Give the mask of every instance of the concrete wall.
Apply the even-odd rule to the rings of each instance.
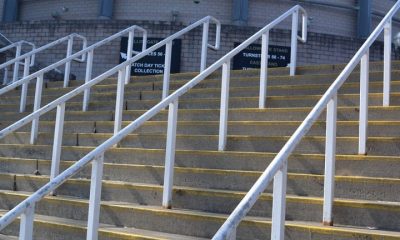
[[[59,38],[73,32],[79,33],[87,37],[90,44],[100,40],[129,26],[135,24],[142,26],[149,30],[149,37],[157,37],[164,38],[185,27],[184,25],[167,22],[133,21],[114,20],[112,21],[88,20],[72,21],[43,21],[3,24],[0,25],[0,31],[7,35],[11,40],[25,39],[34,42],[39,46]],[[361,45],[362,41],[347,37],[316,33],[309,33],[309,39],[307,44],[299,44],[298,63],[302,65],[330,63],[343,63],[348,61],[355,53]],[[182,37],[181,72],[198,71],[199,67],[201,35],[201,29],[197,29]],[[229,25],[223,25],[222,30],[222,49],[216,52],[209,50],[209,56],[208,60],[209,64],[213,62],[233,48],[235,42],[241,42],[256,32],[259,29],[255,27],[240,27]],[[95,51],[94,72],[94,76],[101,73],[118,64],[119,58],[120,40],[119,39],[104,47]],[[49,64],[61,59],[65,56],[66,44],[48,51],[38,56],[38,61]],[[290,31],[282,29],[277,29],[271,32],[271,44],[275,45],[290,46]],[[371,50],[371,60],[380,60],[382,55],[382,44],[378,42]],[[73,63],[72,72],[82,79],[84,76],[85,64]],[[210,39],[214,39],[214,34],[211,34]]]

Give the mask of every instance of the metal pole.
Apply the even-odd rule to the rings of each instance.
[[[134,29],[129,32],[128,40],[127,53],[127,61],[131,59],[132,57],[133,46],[134,40]],[[130,81],[131,69],[131,65],[127,65],[129,66],[126,66],[125,75],[126,73],[125,80],[125,84],[128,84]]]
[[[177,116],[178,110],[178,98],[176,100],[169,104],[168,124],[166,148],[165,165],[164,181],[163,194],[162,206],[165,208],[171,208],[172,206],[173,185],[174,167],[175,158],[176,138],[177,119],[178,115]]]
[[[102,184],[103,166],[104,158],[104,153],[102,153],[93,160],[92,165],[90,192],[88,218],[87,235],[86,239],[94,240],[98,240],[98,234],[99,222],[101,198]]]
[[[123,112],[124,100],[124,92],[126,73],[126,68],[123,69],[118,71],[118,78],[117,89],[116,102],[114,122],[114,135],[117,135],[118,133],[121,129]]]
[[[230,69],[230,60],[229,60],[223,64],[222,69],[222,76],[221,97],[220,116],[219,137],[219,141],[218,150],[220,151],[224,151],[226,147],[227,137],[228,120],[229,104],[229,97]]]
[[[8,81],[8,67],[7,67],[5,68],[4,69],[3,84],[4,86],[7,85]]]
[[[368,128],[368,108],[369,76],[369,49],[364,55],[363,55],[361,59],[360,78],[360,101],[359,124],[359,151],[358,149],[359,154],[367,154],[366,148],[366,144],[368,136],[367,130]]]
[[[290,76],[294,76],[296,71],[297,59],[297,49],[298,41],[297,43],[298,29],[298,14],[299,14],[298,10],[295,10],[293,13],[292,18],[292,22],[291,41],[291,55],[290,72]]]
[[[335,95],[329,102],[327,106],[326,127],[325,162],[324,188],[324,194],[323,217],[323,224],[325,225],[332,226],[333,224],[332,209],[334,197],[335,177],[335,168],[336,146],[336,137],[337,115],[337,95]]]
[[[14,63],[13,81],[14,82],[16,82],[18,79],[19,73],[19,69],[20,61],[18,61]],[[19,45],[21,44],[17,45],[16,49],[16,53],[15,58],[18,58],[21,54],[21,45]]]
[[[166,44],[165,57],[164,71],[163,80],[163,85],[162,100],[166,98],[169,94],[170,75],[171,62],[172,46],[172,41],[171,41]]]
[[[92,49],[88,54],[87,61],[85,79],[85,83],[88,83],[91,79],[92,75],[93,57],[94,52]],[[88,88],[84,90],[83,107],[83,109],[82,109],[84,112],[88,110],[89,103],[90,99],[90,88]]]
[[[26,108],[26,103],[28,88],[29,82],[27,82],[22,85],[21,93],[20,106],[20,113],[25,112]],[[24,78],[29,75],[30,63],[30,58],[28,57],[26,58],[25,59],[24,65],[24,69],[23,76]]]
[[[269,31],[268,31],[262,35],[262,40],[261,59],[260,80],[260,85],[259,104],[259,108],[261,109],[265,108],[265,105],[267,93],[267,88],[268,68],[268,55],[269,35]]]
[[[39,108],[40,110],[42,94],[43,84],[43,75],[41,75],[37,78],[36,82],[36,86],[35,95],[33,112],[37,111]],[[31,144],[35,144],[36,140],[37,140],[39,123],[39,117],[38,117],[32,120],[31,135],[30,142]]]
[[[204,71],[206,69],[207,63],[207,59],[208,41],[209,23],[209,21],[205,22],[204,21],[203,28],[202,40],[201,57],[201,63],[200,72]]]
[[[286,159],[281,168],[274,177],[273,188],[273,208],[272,213],[271,240],[284,240],[285,217],[286,205],[286,199],[287,177],[287,161]]]
[[[19,239],[22,240],[32,240],[33,238],[33,227],[34,219],[35,203],[31,203],[26,209],[24,213],[21,215],[20,226]]]
[[[384,31],[384,74],[383,95],[383,106],[387,107],[390,103],[390,99],[391,69],[391,61],[392,39],[392,21],[390,20],[385,24]]]
[[[70,75],[71,61],[67,61],[65,65],[64,82],[63,86],[65,89],[67,86],[68,88]],[[72,37],[68,39],[67,50],[66,58],[70,57],[72,53],[73,41],[73,37]]]
[[[54,179],[59,173],[60,161],[61,152],[62,146],[63,133],[65,114],[65,102],[57,106],[56,123],[55,122],[54,138],[53,145],[52,158],[51,167],[50,180]]]

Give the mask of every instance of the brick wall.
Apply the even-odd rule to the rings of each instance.
[[[185,27],[181,24],[172,24],[168,22],[133,21],[115,20],[111,21],[89,20],[81,20],[79,21],[43,21],[3,24],[0,25],[0,31],[4,33],[12,40],[25,39],[33,42],[40,46],[59,38],[67,35],[73,32],[79,33],[87,37],[90,45],[129,26],[135,24],[142,26],[149,30],[149,37],[153,37],[164,38]],[[307,44],[299,44],[298,57],[298,65],[304,65],[330,63],[341,63],[348,62],[361,45],[363,43],[356,39],[345,37],[311,32],[309,35],[309,40]],[[201,35],[201,29],[199,28],[182,37],[181,72],[198,71],[199,67]],[[222,40],[221,50],[215,52],[210,50],[208,60],[209,64],[213,62],[233,48],[234,42],[241,42],[256,32],[259,28],[240,27],[229,25],[223,25],[221,34]],[[95,51],[94,70],[94,76],[99,74],[118,64],[119,58],[120,40],[118,39]],[[53,63],[65,57],[66,43],[56,48],[49,50],[38,56],[38,61],[47,64]],[[271,30],[271,44],[285,46],[290,46],[290,31],[283,29]],[[382,56],[382,44],[378,42],[371,50],[371,60],[380,60]],[[74,63],[72,67],[72,72],[82,79],[85,72],[85,64],[79,63]],[[210,37],[211,42],[214,38],[214,32]]]
[[[114,20],[121,20],[172,21],[172,12],[177,12],[177,21],[186,24],[194,21],[207,15],[212,15],[220,19],[223,24],[232,24],[232,0],[200,0],[200,4],[194,4],[192,0],[119,0],[114,2]],[[59,13],[61,20],[72,20],[97,19],[99,0],[84,0],[86,1],[74,0],[63,1],[57,0],[20,0],[20,14],[19,18],[21,21],[30,20],[53,20],[52,15]],[[321,33],[325,33],[343,36],[354,36],[356,31],[356,26],[357,12],[355,11],[312,5],[313,4],[302,3],[302,7],[306,8],[312,18],[310,26],[311,31]],[[296,1],[288,0],[249,0],[249,26],[261,27],[285,11],[292,6],[296,4]],[[374,0],[374,8],[385,10],[393,5],[393,0]],[[349,6],[354,6],[357,0],[324,0],[328,3],[337,3]],[[281,28],[287,28],[291,25],[289,20],[282,24]],[[4,0],[0,0],[0,5],[3,6]],[[64,13],[63,7],[69,10]]]

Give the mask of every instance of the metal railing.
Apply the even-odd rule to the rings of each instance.
[[[359,139],[358,150],[359,154],[366,154],[366,150],[368,119],[368,94],[369,72],[369,49],[382,32],[384,32],[384,74],[383,105],[389,107],[391,70],[392,26],[392,19],[394,15],[400,8],[400,1],[397,2],[378,25],[355,55],[346,66],[309,114],[256,182],[212,239],[216,240],[229,239],[234,239],[236,234],[236,228],[252,207],[273,179],[273,193],[272,222],[271,239],[276,240],[284,239],[285,212],[286,200],[287,174],[287,159],[310,129],[315,121],[319,118],[322,112],[327,108],[326,124],[325,162],[324,193],[323,213],[322,220],[324,225],[333,225],[332,209],[334,197],[334,187],[336,148],[337,103],[337,95],[339,89],[359,63],[360,65],[360,100],[359,123]]]
[[[37,137],[37,125],[40,116],[56,108],[57,108],[51,168],[51,181],[37,191],[6,214],[0,220],[0,231],[21,215],[20,230],[20,239],[28,240],[32,239],[34,213],[35,203],[39,201],[48,194],[53,192],[64,182],[83,169],[88,163],[93,162],[92,167],[89,207],[87,239],[94,240],[98,238],[98,232],[102,175],[104,152],[108,149],[114,146],[124,137],[143,123],[160,111],[166,108],[171,101],[177,99],[178,94],[181,95],[186,92],[201,80],[211,73],[209,66],[208,70],[208,74],[203,74],[201,78],[193,79],[178,91],[167,97],[154,107],[127,127],[121,130],[124,93],[124,84],[129,81],[130,75],[125,74],[134,62],[165,45],[170,46],[172,46],[172,41],[199,26],[203,25],[202,62],[202,67],[205,67],[206,61],[206,52],[204,49],[211,46],[208,45],[208,33],[204,29],[208,29],[210,22],[216,23],[217,38],[216,43],[212,48],[219,49],[221,25],[219,21],[211,16],[207,16],[147,49],[128,59],[124,62],[93,79],[89,79],[89,81],[50,103],[36,110],[32,113],[4,129],[0,131],[0,139],[11,133],[32,121],[36,124],[31,135]],[[114,128],[114,136],[98,147],[65,171],[59,174],[60,159],[66,102],[72,98],[87,91],[93,86],[110,77],[118,72],[118,79]],[[29,76],[15,83],[20,85],[34,78],[38,78],[36,90],[40,89],[44,72],[63,64],[82,54],[89,52],[88,63],[90,63],[93,55],[93,48],[106,41],[104,40],[91,46]],[[168,176],[165,185],[167,189],[164,195],[163,205],[169,207],[172,193],[172,177]],[[175,148],[171,138],[176,136],[169,125],[169,141],[168,146]],[[170,112],[175,111],[175,117],[171,121],[176,123],[177,100],[175,105],[171,105]],[[170,61],[170,54],[165,54],[166,62]],[[174,152],[169,150],[169,163]],[[166,79],[165,74],[169,75],[169,71],[165,71],[164,80]],[[41,94],[36,94],[35,103],[38,98]],[[213,71],[218,68],[214,63]],[[140,29],[136,25],[134,29]],[[166,63],[165,68],[170,67]]]
[[[18,80],[19,70],[18,66],[20,62],[24,61],[23,66],[24,64],[23,77],[21,80],[27,78],[30,73],[30,67],[34,65],[31,62],[36,54],[40,53],[50,48],[54,47],[67,41],[67,50],[66,57],[71,56],[73,50],[73,46],[74,38],[78,38],[82,40],[82,48],[85,49],[87,45],[87,41],[85,37],[75,33],[69,35],[54,41],[20,56],[6,62],[0,65],[0,69],[6,69],[10,66],[14,64],[13,83],[7,86],[0,89],[0,95],[12,90],[21,85]],[[26,108],[26,103],[28,87],[29,81],[25,81],[22,85],[20,104],[20,112],[24,112]],[[64,87],[68,86],[70,76],[70,72],[71,62],[67,62],[65,65],[64,78]],[[86,56],[84,55],[80,58],[74,58],[73,61],[83,62],[86,60]],[[19,56],[20,52],[17,47],[17,53]],[[43,81],[43,75],[42,78]]]
[[[4,47],[0,49],[0,53],[11,50],[11,49],[15,48],[15,58],[21,57],[21,53],[23,45],[27,45],[32,47],[31,51],[35,50],[36,46],[32,43],[27,41],[22,40],[17,42],[16,42]],[[14,63],[13,78],[12,82],[14,82],[18,80],[19,70],[19,65],[24,65],[23,61],[19,61]],[[8,69],[6,66],[4,69],[3,85],[6,85],[8,82]],[[30,63],[30,67],[34,65],[35,55],[34,53],[33,55],[31,55]]]

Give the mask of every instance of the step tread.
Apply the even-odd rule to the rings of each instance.
[[[176,234],[172,234],[147,230],[130,227],[119,227],[108,224],[100,223],[99,228],[99,233],[108,233],[114,235],[123,235],[131,237],[138,237],[155,240],[170,239],[184,240],[185,239],[191,240],[202,239],[206,239],[189,236],[185,236]],[[75,220],[45,215],[35,214],[35,222],[40,222],[45,224],[56,225],[61,226],[65,228],[73,228],[86,229],[87,225],[86,221]],[[0,208],[0,215],[4,215],[7,211]],[[11,237],[10,240],[15,238]],[[5,240],[9,238],[3,239]]]
[[[226,219],[227,215],[223,214],[200,211],[196,210],[182,209],[165,209],[160,206],[144,205],[109,201],[111,202],[102,202],[103,206],[105,204],[111,207],[120,208],[132,208],[141,211],[151,212],[158,215],[163,215],[174,214],[172,215],[193,219],[204,218],[216,220],[222,220]],[[371,229],[363,227],[347,226],[343,225],[337,226],[323,226],[321,223],[300,221],[286,220],[286,226],[293,227],[311,229],[315,231],[328,231],[333,233],[331,234],[340,234],[353,233],[367,234],[375,236],[382,236],[400,237],[400,232],[392,231]],[[58,224],[65,225],[76,225],[83,229],[86,224],[86,222],[60,218],[49,216],[36,215],[40,220]],[[270,224],[269,218],[248,216],[242,221],[249,223],[265,223]],[[87,200],[69,198],[62,196],[55,197],[47,197],[53,199],[73,202],[76,204],[83,204],[87,205]],[[109,225],[101,224],[101,231],[107,231]],[[26,193],[18,193],[26,196],[32,193],[24,192]],[[4,214],[5,210],[1,210],[0,214]]]

